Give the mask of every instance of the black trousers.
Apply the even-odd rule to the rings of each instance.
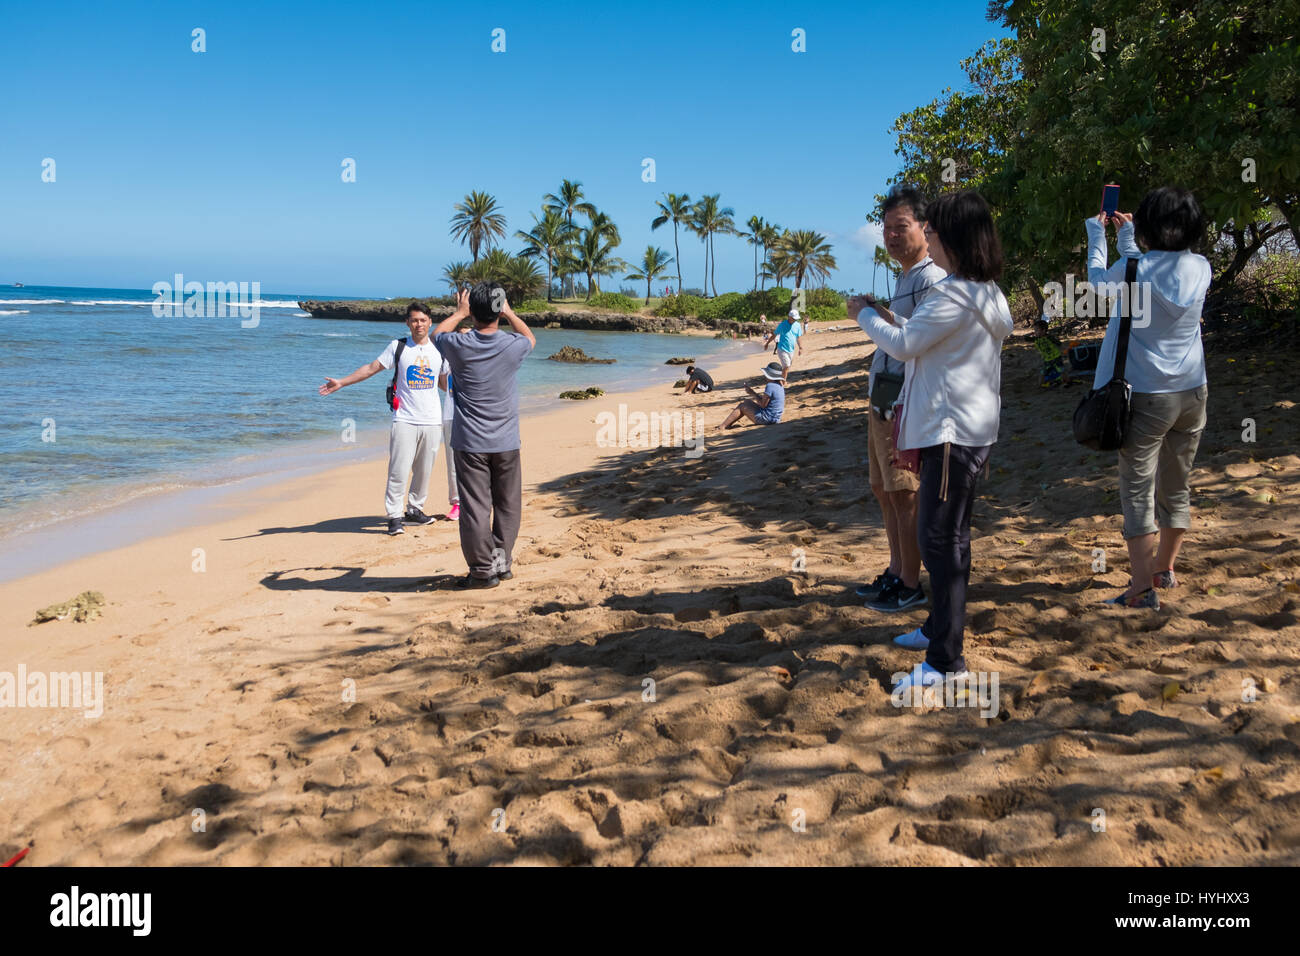
[[[991,446],[970,447],[953,444],[927,447],[921,450],[920,488],[918,492],[917,534],[921,557],[931,579],[932,609],[921,631],[930,640],[925,661],[942,673],[956,673],[966,669],[963,650],[967,590],[970,572],[970,520],[979,477],[989,457]]]
[[[459,529],[462,551],[470,572],[475,577],[486,578],[511,569],[513,548],[520,528],[522,479],[520,450],[506,452],[482,453],[454,451],[461,506]]]

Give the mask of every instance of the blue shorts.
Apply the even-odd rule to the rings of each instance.
[[[754,416],[755,423],[766,424],[775,424],[780,422],[780,416],[772,413],[767,409],[759,409]]]

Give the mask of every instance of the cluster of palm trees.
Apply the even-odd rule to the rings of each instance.
[[[719,194],[706,195],[693,202],[687,194],[666,193],[656,204],[658,213],[651,223],[652,231],[672,223],[675,255],[649,244],[636,267],[613,254],[621,242],[618,226],[585,197],[581,183],[565,179],[555,193],[545,194],[540,216],[534,212],[532,229],[513,234],[525,245],[517,257],[493,246],[506,235],[506,221],[494,197],[484,192],[472,192],[454,208],[451,236],[468,246],[473,261],[449,263],[443,277],[454,289],[471,280],[490,279],[502,282],[509,296],[522,299],[538,293],[544,281],[550,302],[556,277],[572,296],[576,276],[586,277],[587,298],[599,290],[599,279],[632,269],[625,278],[645,282],[649,301],[653,283],[677,263],[677,291],[682,289],[680,228],[700,238],[704,245],[705,259],[704,292],[717,296],[714,240],[717,235],[737,235],[754,246],[754,289],[761,289],[769,279],[778,285],[786,278],[794,278],[795,288],[824,281],[837,264],[825,236],[812,230],[789,230],[752,215],[742,230],[736,226],[734,209],[722,206]],[[544,261],[546,270],[544,280],[539,265]]]

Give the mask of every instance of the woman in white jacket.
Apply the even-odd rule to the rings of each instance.
[[[1108,270],[1104,215],[1085,221],[1089,244],[1088,275],[1091,284],[1124,282],[1127,258],[1139,258],[1136,276],[1138,294],[1133,310],[1124,376],[1131,386],[1131,416],[1123,447],[1119,451],[1119,487],[1125,537],[1133,573],[1128,589],[1106,603],[1133,608],[1160,608],[1156,589],[1177,587],[1174,565],[1190,520],[1189,476],[1207,417],[1208,388],[1201,334],[1201,312],[1211,279],[1210,262],[1190,249],[1204,234],[1204,217],[1192,193],[1175,187],[1161,187],[1146,194],[1134,215],[1118,212],[1109,220],[1116,228],[1116,245],[1121,257]],[[1112,379],[1121,320],[1118,300],[1102,344],[1094,385],[1098,389]],[[1144,256],[1135,242],[1135,236],[1150,250]]]
[[[970,520],[978,479],[997,439],[1000,415],[1001,345],[1014,327],[1006,299],[996,282],[1002,271],[1002,251],[987,203],[977,192],[965,191],[945,195],[927,206],[925,230],[932,259],[950,275],[936,284],[905,325],[896,324],[890,311],[867,297],[855,297],[848,306],[865,332],[891,357],[907,362],[897,449],[920,451],[917,534],[923,562],[930,576],[934,607],[922,627],[894,639],[902,647],[927,650],[925,663],[895,687],[896,694],[919,681],[926,686],[967,674],[963,650],[966,596],[970,572]]]

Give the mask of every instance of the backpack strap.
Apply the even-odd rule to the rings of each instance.
[[[400,366],[400,360],[405,347],[405,338],[399,338],[396,342],[393,369],[393,376],[391,384],[395,390],[398,381],[399,372]]]
[[[1124,290],[1121,311],[1121,323],[1116,349],[1112,380],[1123,379],[1126,368],[1126,362],[1130,336],[1133,306],[1137,299],[1136,278],[1139,259],[1130,256],[1127,260]]]

